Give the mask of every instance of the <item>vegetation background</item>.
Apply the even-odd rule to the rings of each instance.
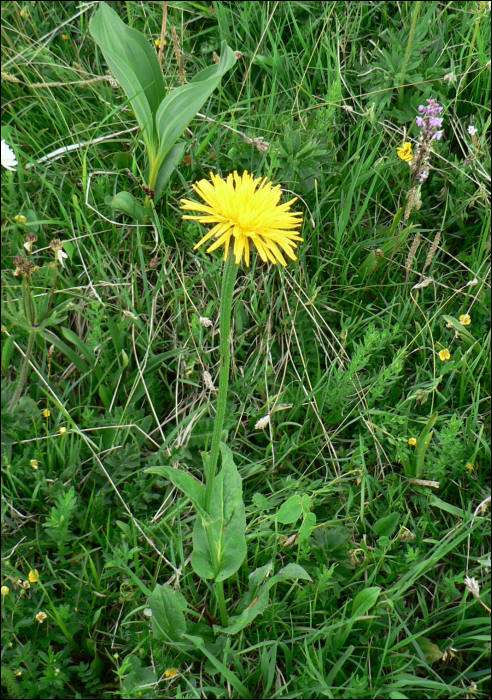
[[[122,90],[113,81],[88,29],[96,2],[2,2],[2,134],[20,162],[16,172],[2,171],[2,531],[2,688],[10,698],[228,698],[477,698],[490,696],[490,199],[490,3],[486,2],[169,2],[163,67],[169,87],[210,64],[224,39],[241,57],[187,132],[187,152],[156,209],[155,223],[139,230],[107,205],[121,187],[142,199],[143,150]],[[199,477],[213,422],[211,380],[216,382],[221,256],[192,251],[202,229],[181,219],[179,202],[196,179],[247,169],[299,195],[305,221],[298,262],[283,270],[264,265],[258,258],[240,271],[234,299],[234,352],[227,423],[228,441],[242,476],[247,515],[248,558],[225,590],[232,614],[246,592],[249,574],[261,566],[301,564],[313,580],[273,586],[267,610],[237,636],[214,637],[215,600],[190,568],[192,509],[165,480],[143,471],[149,466],[180,462]],[[418,135],[416,109],[432,96],[444,107],[444,136],[435,146],[431,173],[405,228],[392,226],[409,188],[410,170],[395,149]],[[146,602],[156,583],[177,586],[189,604],[188,622],[208,652],[152,639]],[[21,277],[14,275],[13,257],[22,253],[29,231],[39,237],[32,249],[34,302],[40,307],[51,299],[56,320],[33,338],[23,398],[9,411],[31,337]],[[143,32],[151,45],[161,36],[162,2],[110,2],[125,22]],[[402,465],[417,459],[422,479],[440,482],[437,488],[410,482]],[[408,440],[421,436],[437,411],[429,447],[417,456]],[[51,240],[59,238],[68,257],[55,280]],[[279,508],[294,496],[300,507],[279,519]],[[481,588],[475,598],[464,585],[466,574]],[[42,160],[57,148],[78,146]]]

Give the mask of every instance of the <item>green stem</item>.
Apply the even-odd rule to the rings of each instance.
[[[216,414],[211,449],[205,471],[206,492],[205,497],[205,511],[210,512],[213,481],[215,477],[220,445],[220,440],[225,417],[230,365],[230,336],[232,300],[237,271],[233,251],[231,246],[224,268],[222,285],[220,311],[220,364],[219,389]]]
[[[219,582],[215,581],[215,585],[217,598],[219,606],[222,627],[228,627],[228,618],[225,600],[224,591],[224,586],[223,581]]]
[[[9,407],[9,411],[13,411],[17,404],[22,394],[26,379],[27,375],[29,360],[33,349],[35,337],[35,330],[31,330],[30,334],[27,348],[23,362],[21,373],[19,378],[17,387]]]
[[[399,92],[399,98],[400,108],[402,105],[404,88],[403,88],[405,72],[409,57],[416,25],[421,3],[421,0],[415,1],[415,7],[414,14],[410,34],[404,59],[401,75],[401,86]]]

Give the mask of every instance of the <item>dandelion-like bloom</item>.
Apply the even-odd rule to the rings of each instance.
[[[463,314],[465,315],[460,315],[459,320],[460,323],[464,326],[469,326],[471,323],[471,318],[469,314]]]
[[[41,611],[35,617],[38,622],[42,624],[47,618],[47,614],[46,613]]]
[[[248,267],[250,259],[250,242],[254,244],[263,262],[287,264],[281,250],[292,260],[296,260],[293,250],[303,240],[295,230],[302,224],[302,213],[290,211],[291,206],[298,200],[295,198],[283,204],[279,204],[281,196],[280,185],[274,186],[266,179],[256,178],[245,171],[241,177],[236,171],[228,176],[226,180],[210,172],[212,182],[202,180],[193,185],[193,189],[204,201],[206,205],[185,199],[181,200],[183,205],[181,209],[202,212],[198,215],[184,215],[183,219],[196,220],[202,224],[216,224],[196,245],[195,250],[214,236],[216,240],[208,249],[209,254],[224,244],[226,260],[231,239],[234,238],[234,249],[235,262],[238,266],[243,256]]]
[[[397,148],[397,154],[400,159],[406,162],[410,162],[413,158],[412,149],[412,144],[408,142],[405,142],[402,147]]]
[[[28,580],[29,578],[30,583],[37,583],[39,579],[39,574],[37,570],[31,570],[28,575]]]
[[[18,164],[13,149],[8,145],[3,138],[1,141],[1,165],[7,169],[11,171],[15,171]]]
[[[409,438],[408,443],[411,447],[415,447],[417,444],[417,439],[413,437],[411,438]]]
[[[440,351],[439,352],[439,357],[441,361],[445,362],[450,360],[451,359],[451,355],[448,349],[444,349]]]

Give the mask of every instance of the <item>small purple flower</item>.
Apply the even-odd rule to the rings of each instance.
[[[443,122],[443,118],[433,117],[431,117],[429,121],[429,125],[434,128],[438,128],[442,126]]]
[[[421,171],[419,175],[419,180],[421,184],[427,179],[429,172],[427,169],[425,169]]]
[[[426,107],[422,105],[421,104],[418,108],[418,110],[421,114],[422,113],[426,112]]]
[[[418,116],[416,118],[416,125],[419,127],[423,127],[425,123],[424,119],[422,117]]]
[[[437,131],[433,136],[433,140],[439,141],[442,137],[443,133],[443,130],[439,131]]]

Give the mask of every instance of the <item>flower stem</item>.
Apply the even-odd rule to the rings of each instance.
[[[231,246],[224,266],[220,310],[220,364],[219,387],[217,406],[211,449],[205,471],[206,492],[205,497],[205,511],[210,512],[213,481],[215,477],[219,452],[220,440],[225,417],[230,365],[230,341],[231,315],[233,291],[238,269],[235,263],[233,251]]]
[[[9,411],[13,411],[22,395],[27,375],[30,357],[34,346],[35,334],[34,328],[30,333],[27,349],[24,358],[17,386],[13,397],[9,407]]]

